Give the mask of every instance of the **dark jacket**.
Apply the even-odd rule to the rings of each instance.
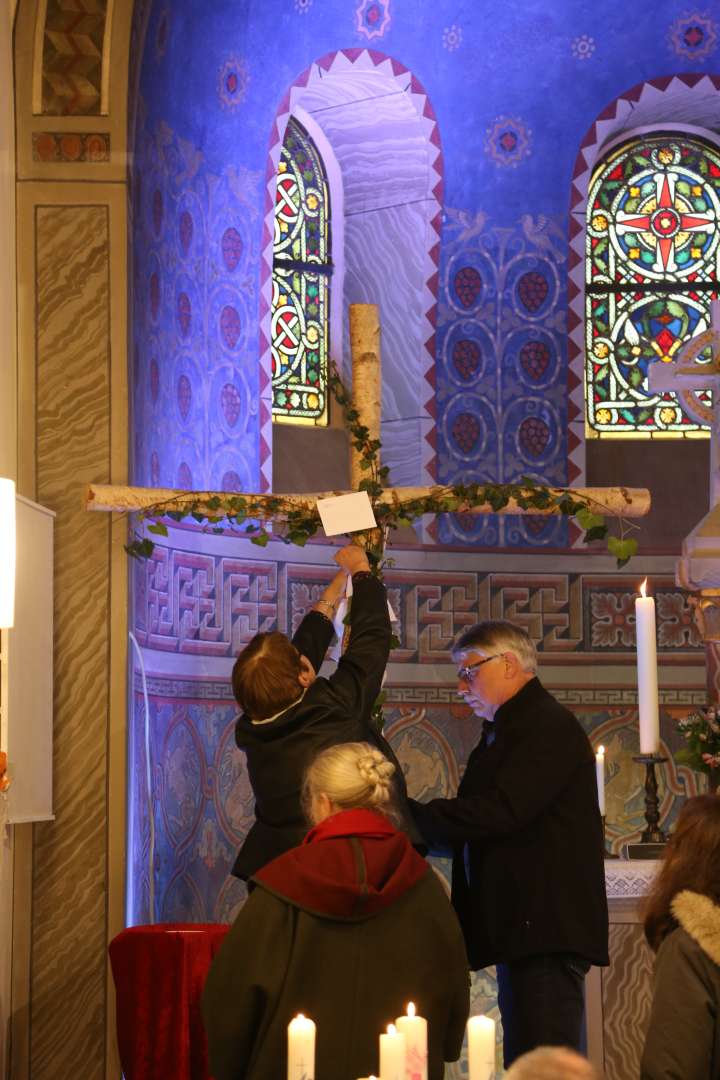
[[[428,1080],[442,1080],[444,1061],[459,1058],[469,1006],[469,975],[461,932],[439,879],[386,817],[367,810],[349,810],[328,818],[308,834],[306,842],[265,866],[254,878],[255,887],[213,961],[203,995],[203,1014],[208,1035],[211,1072],[216,1080],[280,1080],[286,1076],[287,1025],[300,1011],[316,1023],[316,1080],[352,1080],[378,1072],[379,1034],[413,1002],[428,1022]]]
[[[679,926],[664,939],[658,950],[655,967],[655,986],[650,1019],[641,1066],[641,1080],[716,1080],[720,1075],[720,908],[706,896],[685,890],[676,896],[672,904],[672,912]]]
[[[471,965],[474,969],[542,953],[573,952],[598,965],[608,964],[608,918],[605,888],[602,826],[598,807],[594,754],[577,718],[554,699],[534,677],[511,699],[498,708],[494,721],[471,753],[456,798],[433,800],[426,804],[411,802],[413,814],[431,850],[451,847],[453,855],[453,902],[464,930]]]
[[[246,880],[264,864],[300,843],[307,829],[301,804],[301,787],[304,770],[320,750],[340,742],[369,741],[396,765],[395,789],[404,813],[406,787],[403,772],[390,746],[371,724],[371,710],[379,693],[390,648],[391,632],[385,588],[380,581],[366,573],[354,575],[349,642],[332,676],[316,678],[300,702],[267,724],[253,724],[247,715],[239,717],[234,734],[238,747],[246,753],[248,773],[255,798],[255,821],[242,846],[231,873]],[[318,671],[334,633],[332,623],[320,613],[312,610],[304,617],[292,641]],[[413,840],[421,839],[408,813],[404,825]]]

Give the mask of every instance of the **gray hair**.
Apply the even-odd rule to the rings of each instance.
[[[397,823],[400,815],[395,803],[392,777],[396,770],[394,765],[378,750],[369,743],[361,742],[335,744],[319,753],[305,771],[302,794],[303,808],[309,820],[313,796],[323,793],[341,810],[363,808],[381,812]]]
[[[463,658],[467,653],[477,650],[485,652],[495,651],[499,653],[506,652],[513,653],[518,659],[524,671],[535,674],[537,670],[537,653],[534,643],[525,630],[506,620],[488,620],[476,624],[463,631],[454,642],[451,650],[454,661]]]

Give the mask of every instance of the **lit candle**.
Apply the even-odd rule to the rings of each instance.
[[[302,1014],[298,1014],[288,1025],[288,1053],[287,1080],[314,1080],[315,1074],[315,1042],[316,1026],[314,1022]]]
[[[406,1011],[406,1015],[396,1018],[396,1028],[406,1038],[406,1080],[427,1080],[427,1019],[417,1015],[414,1003],[409,1001]]]
[[[394,1024],[388,1024],[386,1033],[379,1036],[380,1080],[405,1080],[406,1074],[406,1040],[404,1035],[397,1031]]]
[[[605,816],[606,811],[605,792],[605,753],[604,746],[600,745],[595,755],[597,788],[599,808],[602,816]]]
[[[476,1015],[469,1018],[467,1024],[469,1080],[492,1080],[495,1073],[495,1023],[491,1018],[484,1015]]]
[[[645,595],[647,579],[641,584],[641,594],[635,600],[639,725],[641,754],[656,754],[659,746],[659,723],[655,604],[654,599]]]

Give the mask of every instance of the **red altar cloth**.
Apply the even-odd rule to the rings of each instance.
[[[168,923],[128,928],[115,937],[108,947],[117,995],[117,1034],[120,1058],[126,1080],[209,1080],[206,1037],[200,1010],[200,996],[211,961],[229,928],[227,925]]]

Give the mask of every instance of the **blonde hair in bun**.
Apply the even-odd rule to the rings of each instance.
[[[376,810],[397,821],[399,816],[394,800],[394,792],[392,782],[395,766],[378,750],[369,743],[354,742],[334,745],[319,753],[306,770],[303,786],[303,806],[308,817],[314,796],[323,793],[341,810],[360,808]]]

